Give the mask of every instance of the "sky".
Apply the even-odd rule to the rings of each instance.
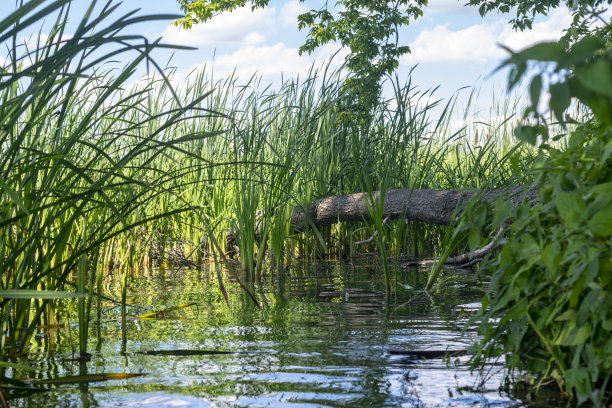
[[[400,82],[406,82],[411,74],[413,83],[422,91],[438,87],[435,96],[447,100],[463,87],[476,87],[480,95],[474,109],[486,110],[494,98],[503,97],[505,93],[506,71],[490,75],[508,54],[498,44],[517,50],[541,41],[558,39],[571,20],[570,11],[563,9],[552,10],[549,16],[538,18],[531,31],[515,32],[507,22],[511,15],[492,14],[482,19],[476,8],[463,6],[466,0],[430,0],[424,11],[424,16],[400,31],[400,45],[408,45],[413,52],[402,57],[397,72]],[[215,78],[220,79],[235,71],[239,79],[246,81],[255,73],[261,75],[263,83],[279,86],[282,78],[304,77],[311,65],[322,66],[340,47],[336,44],[329,44],[308,55],[299,55],[298,49],[305,39],[306,32],[297,30],[297,16],[309,8],[319,8],[323,1],[311,0],[301,3],[297,0],[271,0],[269,8],[252,10],[248,7],[223,14],[204,24],[198,24],[189,31],[172,26],[169,21],[142,24],[127,31],[145,35],[151,40],[162,37],[164,43],[191,46],[198,50],[157,52],[157,61],[177,67],[177,80],[183,80],[189,73],[199,69],[214,70]],[[124,0],[117,15],[139,8],[139,14],[181,13],[176,0]],[[91,1],[74,0],[71,15],[76,24]],[[331,62],[332,66],[339,66],[342,60],[342,52]],[[5,8],[0,12],[1,19],[12,10]]]

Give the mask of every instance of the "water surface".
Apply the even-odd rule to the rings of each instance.
[[[57,386],[56,390],[12,401],[12,406],[25,407],[206,407],[210,406],[265,407],[411,407],[524,406],[498,390],[503,378],[501,365],[489,365],[486,383],[477,373],[471,374],[465,355],[447,362],[440,358],[422,360],[413,356],[393,354],[397,350],[466,350],[475,337],[474,330],[461,333],[467,319],[480,305],[483,286],[473,271],[445,271],[441,288],[429,294],[419,291],[426,282],[426,270],[404,269],[398,271],[394,294],[386,299],[381,273],[373,267],[331,264],[292,269],[285,280],[266,275],[254,289],[261,304],[260,310],[244,295],[236,284],[228,283],[230,309],[226,306],[214,276],[205,271],[181,270],[136,277],[130,287],[128,314],[133,316],[191,302],[197,305],[170,312],[160,318],[128,320],[123,332],[118,307],[105,306],[102,322],[92,324],[90,349],[93,355],[89,363],[69,361],[78,340],[77,326],[69,330],[41,330],[32,356],[29,363],[42,368],[38,378],[51,378],[67,375],[112,373],[148,373],[141,377],[95,383]],[[107,290],[116,292],[119,285],[110,285]]]

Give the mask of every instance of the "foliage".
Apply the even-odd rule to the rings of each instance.
[[[538,203],[531,208],[526,203],[512,214],[515,220],[510,226],[508,241],[502,248],[498,257],[482,267],[493,272],[491,284],[477,319],[481,320],[480,332],[483,337],[478,346],[479,352],[472,362],[477,365],[487,358],[505,354],[507,369],[519,369],[533,377],[536,391],[541,384],[554,381],[560,389],[577,396],[580,404],[588,399],[597,405],[607,405],[611,399],[612,359],[612,154],[612,55],[599,36],[587,36],[577,42],[566,52],[563,41],[539,44],[511,56],[506,63],[511,66],[510,87],[524,74],[527,61],[553,64],[553,68],[532,78],[530,86],[532,106],[525,111],[533,123],[517,128],[516,133],[519,138],[531,144],[540,143],[541,156],[534,170],[537,175]],[[550,109],[561,123],[574,122],[563,115],[573,97],[591,109],[591,115],[585,123],[577,124],[568,137],[565,150],[551,146],[549,133],[536,109],[544,81],[550,83]],[[514,212],[499,202],[498,214],[506,214]],[[498,215],[495,220],[496,226],[502,225],[510,220]],[[559,134],[551,139],[557,140],[565,136]]]
[[[327,3],[318,10],[311,10],[298,16],[298,28],[308,30],[306,42],[299,49],[300,55],[304,52],[310,53],[320,46],[336,40],[350,51],[345,60],[346,66],[352,75],[346,79],[345,88],[347,96],[342,102],[346,113],[362,118],[367,117],[378,101],[381,81],[387,75],[391,74],[399,64],[399,57],[409,52],[409,47],[398,45],[398,28],[423,15],[422,8],[427,4],[427,0],[374,1],[370,0],[343,0],[336,2],[343,7],[337,14],[329,10]],[[251,2],[244,0],[178,0],[186,16],[175,23],[189,29],[194,23],[207,21],[220,12],[229,11],[251,4],[253,9],[267,6],[270,0],[255,0]]]
[[[25,349],[39,322],[54,323],[56,299],[64,299],[76,289],[79,294],[78,304],[81,353],[86,351],[88,322],[97,279],[101,279],[102,269],[99,262],[107,251],[134,254],[135,229],[173,213],[161,211],[147,214],[144,210],[163,193],[172,193],[170,183],[174,177],[160,169],[152,175],[141,170],[183,142],[214,136],[207,132],[162,141],[162,136],[186,119],[187,114],[204,115],[194,107],[205,95],[172,110],[160,110],[151,115],[148,105],[148,89],[126,93],[137,67],[146,61],[157,67],[149,53],[161,45],[149,43],[145,37],[123,33],[136,23],[177,18],[172,15],[133,16],[133,12],[114,18],[117,6],[109,2],[98,9],[93,1],[71,36],[64,34],[70,17],[70,0],[32,0],[22,5],[0,22],[0,42],[8,46],[8,55],[0,67],[0,312],[2,318],[0,333],[0,359],[10,345],[15,353]],[[55,18],[48,35],[37,37],[34,47],[19,43],[22,37],[38,29],[37,24],[50,17]],[[113,77],[99,68],[123,53],[133,53],[131,61]],[[123,260],[123,269],[133,266],[131,255]],[[186,211],[186,206],[174,206],[174,214]]]
[[[568,28],[565,39],[573,41],[594,30],[599,32],[599,29],[591,27],[595,21],[600,19],[603,9],[599,8],[603,5],[612,3],[610,0],[524,0],[469,0],[468,5],[477,6],[482,17],[483,16],[494,11],[499,11],[503,13],[508,13],[515,12],[516,16],[510,20],[510,24],[516,29],[524,30],[532,28],[533,21],[538,14],[546,15],[551,9],[564,6],[571,10],[573,14],[573,21],[571,27]]]
[[[346,95],[340,102],[346,117],[343,123],[350,123],[354,118],[368,119],[378,100],[383,78],[393,72],[398,66],[400,56],[410,52],[409,46],[399,44],[398,29],[423,15],[423,8],[428,5],[428,0],[375,1],[371,0],[337,0],[336,5],[342,9],[338,12],[330,11],[327,2],[318,10],[312,9],[298,16],[298,29],[308,29],[306,41],[299,49],[300,53],[306,52],[310,53],[320,46],[336,40],[349,51],[344,61],[351,75],[346,79],[344,89]],[[550,9],[565,5],[573,11],[574,19],[565,36],[567,42],[573,42],[588,33],[595,31],[602,37],[610,38],[609,27],[593,24],[601,21],[602,5],[610,4],[611,0],[564,1],[558,0],[470,0],[465,6],[477,6],[482,16],[493,11],[508,13],[515,10],[517,16],[509,21],[515,29],[531,28],[536,14],[547,14]],[[177,0],[186,16],[174,22],[179,26],[190,28],[193,24],[207,21],[220,13],[251,5],[252,9],[267,7],[269,0]]]
[[[432,256],[438,253],[443,226],[410,226],[409,234],[403,234],[402,220],[379,224],[369,233],[353,224],[289,236],[288,222],[294,207],[324,196],[364,191],[366,180],[373,190],[385,185],[391,188],[473,189],[491,184],[499,186],[528,182],[522,167],[512,164],[512,158],[531,159],[532,148],[516,147],[510,131],[515,106],[503,105],[489,114],[500,121],[486,124],[486,118],[472,119],[466,128],[452,129],[453,101],[449,101],[440,117],[431,118],[431,109],[439,104],[432,91],[417,90],[412,83],[393,82],[394,100],[378,99],[370,122],[353,133],[346,127],[336,125],[346,77],[337,72],[313,69],[304,81],[286,81],[279,90],[261,89],[256,76],[243,83],[232,77],[213,83],[206,70],[193,74],[176,89],[171,86],[172,71],[159,69],[137,82],[133,76],[141,62],[159,68],[150,54],[162,44],[148,42],[141,36],[124,33],[133,23],[176,16],[139,17],[131,13],[112,19],[117,8],[110,3],[91,7],[71,36],[64,35],[67,18],[75,18],[67,0],[35,0],[27,3],[0,23],[0,37],[10,45],[0,75],[0,244],[2,335],[0,339],[15,352],[27,349],[38,324],[56,324],[71,296],[77,296],[80,350],[85,352],[92,309],[108,301],[108,276],[120,276],[124,315],[129,277],[152,266],[168,266],[172,254],[181,253],[187,265],[198,251],[216,255],[224,253],[218,242],[225,242],[225,230],[232,225],[245,233],[241,253],[246,270],[256,261],[255,275],[266,261],[267,246],[279,265],[318,254],[330,255],[332,242],[343,251],[351,240],[363,240],[381,229],[380,252],[405,255]],[[47,37],[41,36],[34,48],[19,45],[22,37],[51,15],[58,20]],[[129,64],[116,71],[103,71],[122,52],[135,54]],[[261,237],[252,237],[252,226],[257,224],[255,209],[263,211]],[[486,126],[481,138],[472,142],[471,134]]]

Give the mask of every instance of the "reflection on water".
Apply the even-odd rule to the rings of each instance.
[[[77,328],[73,326],[70,337],[66,330],[40,336],[34,352],[52,351],[34,356],[28,363],[41,367],[40,378],[52,378],[66,375],[146,372],[148,376],[94,383],[57,386],[57,390],[11,401],[13,406],[36,407],[102,406],[107,407],[191,407],[224,406],[265,407],[324,407],[517,406],[522,404],[497,391],[502,379],[501,365],[492,366],[487,382],[481,388],[478,376],[471,374],[465,356],[454,359],[450,367],[441,359],[419,360],[413,356],[391,354],[389,350],[466,350],[473,338],[469,330],[463,338],[461,332],[467,317],[479,306],[482,286],[472,272],[447,272],[443,288],[429,295],[415,290],[425,285],[426,273],[413,269],[398,271],[394,294],[386,300],[381,275],[370,267],[337,266],[311,267],[295,271],[283,280],[269,276],[253,288],[263,307],[258,309],[241,294],[238,286],[229,283],[230,309],[226,305],[213,277],[204,271],[173,271],[154,277],[139,277],[131,288],[129,313],[134,316],[168,307],[195,302],[199,306],[176,310],[161,318],[127,320],[127,336],[123,342],[119,309],[107,307],[101,322],[92,324],[90,349],[94,357],[87,363],[69,361],[71,347],[77,344]],[[232,352],[204,354],[202,350]],[[144,351],[165,351],[150,354]]]

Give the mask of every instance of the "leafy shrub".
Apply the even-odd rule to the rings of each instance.
[[[540,140],[541,159],[536,163],[538,203],[530,207],[527,203],[515,210],[497,207],[498,214],[511,213],[512,221],[507,233],[507,240],[496,258],[483,265],[484,269],[492,272],[491,284],[484,299],[482,308],[475,320],[480,321],[481,340],[472,362],[475,367],[488,358],[505,355],[506,368],[524,373],[536,390],[543,384],[555,383],[561,391],[575,395],[580,403],[590,400],[596,405],[607,405],[611,399],[612,354],[612,58],[603,44],[595,37],[588,37],[565,51],[562,43],[540,44],[512,56],[507,62],[512,66],[511,81],[523,75],[528,61],[551,62],[555,67],[545,79],[552,82],[550,107],[559,121],[569,120],[562,117],[573,96],[591,109],[588,120],[571,131],[564,150],[548,145],[548,134],[536,109],[542,84],[542,75],[535,76],[531,83],[532,107],[525,112],[537,123],[518,128],[516,133],[519,138],[533,144]],[[510,223],[497,216],[498,223]]]

